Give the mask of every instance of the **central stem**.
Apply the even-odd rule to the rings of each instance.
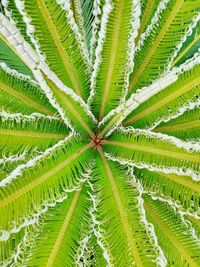
[[[102,149],[103,138],[102,140],[102,138],[98,133],[96,134],[92,136],[91,136],[90,140],[91,146],[95,149],[93,150],[98,150],[98,151]]]

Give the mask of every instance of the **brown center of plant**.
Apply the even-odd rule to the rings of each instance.
[[[97,133],[93,135],[90,139],[91,147],[92,145],[93,149],[98,151],[102,149],[103,141],[102,137]]]

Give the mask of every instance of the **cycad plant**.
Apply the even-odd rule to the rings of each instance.
[[[200,267],[200,211],[199,207],[200,185],[200,65],[200,1],[187,0],[8,0],[2,0],[0,18],[0,224],[0,266],[55,267],[88,266],[125,266],[149,266]]]

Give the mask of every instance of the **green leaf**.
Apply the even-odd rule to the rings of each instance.
[[[186,1],[182,0],[179,1],[173,0],[167,4],[167,6],[161,14],[157,22],[154,26],[152,31],[147,37],[144,42],[141,48],[137,51],[134,59],[135,63],[134,69],[130,77],[129,91],[130,93],[135,92],[139,88],[150,85],[152,81],[160,77],[164,73],[176,47],[180,43],[192,20],[194,16],[198,14],[199,7],[199,3],[189,0]],[[159,67],[155,67],[159,65]]]
[[[75,21],[76,23],[79,28],[80,33],[82,34],[82,38],[86,45],[89,53],[89,52],[91,48],[92,29],[92,25],[94,20],[94,16],[93,11],[94,0],[71,0],[71,4],[74,16]]]
[[[155,232],[158,238],[158,241],[164,252],[167,258],[169,266],[176,264],[178,266],[189,266],[198,267],[200,263],[199,246],[187,232],[187,228],[182,225],[179,215],[174,213],[175,212],[166,205],[168,204],[164,204],[157,200],[153,201],[149,196],[145,196],[144,206],[146,210],[147,218],[154,224]]]
[[[28,0],[24,1],[25,11],[31,19],[31,25],[35,27],[34,37],[37,38],[41,52],[46,56],[46,60],[51,70],[55,72],[62,82],[72,89],[78,94],[82,96],[85,101],[88,95],[89,79],[90,70],[84,57],[84,51],[82,51],[81,43],[76,34],[77,26],[73,20],[67,3],[60,2],[61,6],[55,1],[34,0],[34,1],[35,2]]]
[[[176,118],[169,120],[170,121],[160,123],[153,131],[158,132],[174,136],[184,140],[198,140],[200,137],[200,108],[196,107],[195,109],[187,111],[180,116]]]
[[[31,40],[30,35],[27,34],[26,24],[21,13],[19,11],[16,6],[20,4],[20,2],[18,2],[14,0],[10,0],[8,1],[4,1],[3,4],[6,15],[13,23],[15,23],[20,32],[23,36],[26,41],[30,43],[31,43]],[[17,4],[15,3],[17,2]]]
[[[119,1],[115,0],[112,4],[106,2],[103,8],[103,11],[101,28],[99,34],[98,45],[96,51],[96,57],[94,63],[94,69],[92,79],[92,88],[95,97],[91,96],[92,104],[92,109],[97,118],[101,121],[104,116],[112,109],[116,107],[125,96],[128,84],[128,76],[132,67],[132,63],[130,59],[131,49],[135,48],[133,43],[134,39],[133,32],[137,31],[139,17],[139,4],[134,7],[134,1],[125,1],[123,0]],[[107,27],[103,24],[108,16]]]
[[[0,229],[8,230],[21,225],[24,219],[41,209],[43,204],[58,198],[61,193],[74,187],[79,181],[91,162],[87,160],[91,155],[89,150],[90,146],[79,139],[71,137],[59,142],[59,143],[47,151],[39,157],[32,159],[26,164],[24,166],[20,166],[15,172],[10,174],[5,180],[1,181],[0,194],[0,210],[1,214],[0,225]]]
[[[79,132],[84,134],[86,133],[90,135],[91,137],[93,134],[92,129],[94,128],[95,122],[94,122],[92,114],[87,112],[85,103],[81,103],[82,99],[77,98],[73,98],[71,95],[66,93],[60,89],[50,80],[43,75],[44,78],[47,84],[50,88],[53,94],[53,95],[59,104],[63,109],[66,113],[70,121],[70,122],[75,129],[78,129]]]
[[[178,80],[160,92],[153,96],[148,100],[143,103],[137,108],[124,120],[123,125],[126,126],[131,125],[135,128],[151,128],[159,122],[170,116],[177,113],[180,108],[192,102],[196,101],[199,97],[200,80],[199,76],[200,66],[197,65],[190,70],[185,72],[180,75]]]
[[[179,66],[187,60],[191,58],[196,52],[198,52],[200,45],[200,21],[198,21],[196,25],[192,30],[192,31],[191,35],[189,35],[183,44],[177,55],[174,59],[171,66],[172,68],[175,66]]]
[[[117,266],[154,266],[155,256],[156,256],[153,251],[153,247],[146,232],[145,227],[141,220],[141,213],[138,202],[139,191],[131,185],[131,178],[118,164],[107,161],[102,151],[100,151],[100,156],[97,156],[96,163],[96,168],[94,169],[93,178],[94,180],[93,185],[97,193],[97,209],[95,213],[96,219],[100,223],[98,229],[102,236],[101,238],[104,248],[104,252],[110,265]]]
[[[6,67],[4,68],[0,65],[0,100],[1,108],[9,112],[13,112],[15,113],[20,112],[24,114],[30,114],[35,112],[40,113],[47,115],[52,115],[56,113],[56,111],[51,105],[39,86],[34,82],[27,78],[18,74],[11,69],[9,69]]]
[[[135,40],[136,48],[141,37],[141,35],[145,33],[145,31],[147,28],[151,23],[151,21],[155,13],[157,8],[160,1],[158,0],[142,0],[141,3],[141,8],[140,25],[140,29],[139,27],[137,38]]]
[[[60,140],[65,138],[69,131],[64,124],[57,119],[42,118],[28,119],[16,119],[0,117],[0,144],[1,148],[0,155],[4,154],[8,150],[13,151],[17,151],[16,152],[22,148],[34,148],[36,147],[43,150],[51,146],[56,143]]]
[[[11,266],[11,264],[18,250],[18,246],[23,240],[25,234],[25,230],[23,228],[18,234],[14,233],[15,234],[11,234],[10,238],[5,241],[0,241],[0,262],[1,266]]]
[[[191,177],[185,176],[179,176],[175,174],[168,174],[160,172],[152,172],[146,169],[140,170],[135,167],[134,173],[141,182],[144,190],[153,192],[155,196],[159,196],[163,195],[169,199],[171,198],[185,208],[185,210],[189,210],[188,209],[197,211],[199,208],[200,187],[200,183],[192,180]]]
[[[78,190],[74,192],[68,194],[68,198],[61,203],[58,203],[55,207],[49,208],[48,212],[44,215],[39,224],[36,228],[35,233],[30,233],[34,236],[34,240],[31,247],[27,249],[25,255],[23,255],[25,265],[30,266],[60,266],[76,266],[76,252],[80,245],[79,243],[81,239],[82,234],[87,230],[88,226],[89,210],[91,206],[91,202],[89,199],[88,190],[87,186],[82,184]],[[80,226],[84,230],[80,231]],[[45,251],[42,249],[45,247]]]
[[[189,152],[187,146],[181,143],[177,140],[173,140],[164,136],[157,135],[147,131],[138,130],[132,129],[134,130],[126,130],[113,134],[109,139],[104,141],[104,150],[109,153],[114,157],[118,158],[119,161],[124,162],[124,164],[131,164],[136,166],[140,168],[145,168],[149,169],[153,171],[161,171],[165,173],[173,173],[181,175],[185,174],[186,175],[188,174],[192,176],[194,180],[199,180],[200,168],[200,153],[195,151]]]

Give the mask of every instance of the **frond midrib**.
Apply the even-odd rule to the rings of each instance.
[[[37,132],[22,130],[4,129],[0,129],[0,135],[12,136],[23,137],[37,138],[54,139],[64,139],[66,136],[66,134],[52,133]]]
[[[200,163],[200,157],[198,156],[187,154],[186,154],[179,152],[169,151],[164,150],[156,148],[140,145],[137,144],[125,143],[117,141],[110,141],[105,140],[104,143],[104,144],[108,145],[112,145],[120,147],[125,147],[123,148],[131,149],[143,152],[151,153],[152,154],[156,154],[162,156],[166,156],[166,157],[179,159],[190,160],[197,163]]]
[[[132,254],[135,260],[136,266],[143,266],[143,264],[137,248],[136,243],[133,237],[133,235],[131,231],[131,227],[128,221],[127,215],[124,209],[123,205],[121,201],[119,192],[116,185],[112,172],[106,158],[105,158],[104,154],[101,149],[99,152],[104,165],[107,173],[108,178],[114,198],[116,202],[117,207],[120,215],[121,223],[123,226],[126,236],[128,242],[130,247],[130,251]]]
[[[158,132],[163,133],[174,131],[181,131],[192,128],[200,127],[200,120],[196,120],[191,122],[186,122],[174,125],[169,126],[157,127],[154,129],[154,132]]]

